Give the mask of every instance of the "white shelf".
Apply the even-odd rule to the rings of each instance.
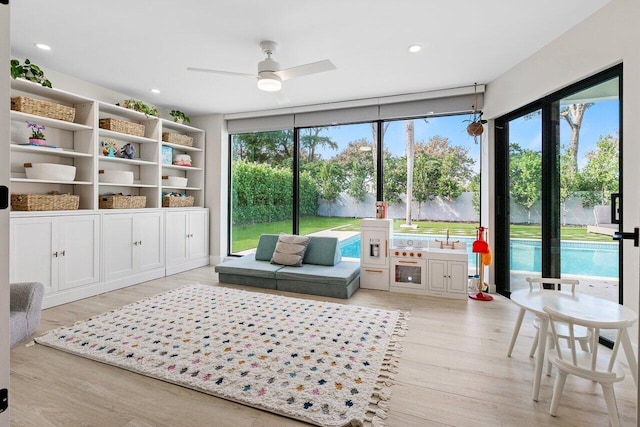
[[[45,87],[38,83],[31,82],[21,78],[19,78],[11,81],[11,89],[29,93],[26,96],[30,94],[36,95],[69,104],[75,104],[93,102],[92,99],[73,94],[59,89]]]
[[[188,151],[195,152],[199,152],[204,151],[200,148],[194,147],[177,144],[171,143],[164,141],[162,141],[162,145],[165,146],[171,147],[178,150],[187,152]]]
[[[201,189],[202,188],[194,187],[188,187],[170,186],[162,186],[162,189],[175,189],[193,191],[200,191]]]
[[[112,104],[107,103],[103,102],[99,102],[99,108],[100,112],[127,118],[135,121],[160,120],[154,116],[149,116],[143,113],[137,111]]]
[[[70,181],[48,180],[33,179],[23,178],[10,178],[11,182],[34,183],[34,184],[39,183],[57,184],[76,185],[92,185],[92,182],[86,181]]]
[[[189,171],[202,171],[202,168],[201,168],[186,166],[173,165],[163,164],[162,167],[167,169],[171,169]]]
[[[20,120],[26,122],[35,122],[39,124],[43,124],[48,127],[53,127],[59,129],[71,131],[92,130],[93,127],[81,124],[54,119],[49,118],[17,111],[11,110],[10,113],[12,120]]]
[[[147,184],[135,183],[135,182],[131,184],[122,184],[114,183],[100,182],[98,183],[100,187],[120,187],[141,188],[155,188],[159,187],[157,185]]]
[[[157,145],[157,140],[152,138],[142,137],[113,131],[100,128],[99,131],[99,136],[109,138],[130,142],[143,143],[156,143]]]
[[[40,147],[31,145],[22,145],[15,143],[11,143],[10,147],[11,151],[28,153],[37,154],[52,155],[66,157],[92,157],[92,154],[84,153],[66,149],[57,149],[44,147]]]
[[[199,132],[197,133],[203,132],[201,129],[195,128],[189,125],[182,123],[183,124],[171,121],[173,120],[161,119],[163,129],[164,128],[174,130],[181,133],[188,133]]]
[[[111,162],[118,163],[134,165],[144,165],[155,166],[159,163],[137,159],[130,159],[115,157],[101,156],[97,156],[99,161]]]

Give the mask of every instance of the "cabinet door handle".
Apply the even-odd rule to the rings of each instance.
[[[64,250],[60,252],[61,256],[65,256],[66,254],[66,250]]]
[[[397,262],[401,263],[408,264],[417,264],[417,261],[407,261],[400,260]]]
[[[58,257],[58,251],[57,251],[53,253],[54,258],[55,257]]]
[[[142,240],[138,241],[138,244],[141,245],[142,245]]]
[[[384,273],[384,271],[383,270],[379,270],[365,269],[366,272],[379,273]]]
[[[136,241],[132,243],[134,244],[132,245],[137,246],[138,245],[138,241]]]

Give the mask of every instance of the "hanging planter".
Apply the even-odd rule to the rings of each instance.
[[[487,122],[486,120],[482,120],[478,119],[477,121],[474,121],[470,123],[467,127],[467,133],[471,136],[479,136],[483,134],[484,128],[483,124]],[[481,112],[480,114],[479,118],[480,116],[481,118]]]
[[[487,120],[482,120],[482,111],[477,110],[477,93],[476,89],[477,87],[477,83],[474,83],[474,105],[472,106],[472,110],[471,115],[469,119],[464,121],[469,123],[466,128],[467,132],[470,136],[476,137],[482,135],[484,129],[483,125],[487,123]]]

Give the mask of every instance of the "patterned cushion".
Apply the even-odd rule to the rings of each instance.
[[[311,238],[306,236],[288,235],[282,234],[279,237],[270,263],[291,266],[301,266],[303,261],[304,255],[310,239]]]

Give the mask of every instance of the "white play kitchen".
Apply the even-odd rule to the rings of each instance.
[[[444,238],[427,240],[420,236],[407,235],[407,238],[397,239],[393,238],[393,219],[363,219],[361,223],[361,288],[452,298],[468,299],[468,257],[466,244],[449,238],[448,232]]]

